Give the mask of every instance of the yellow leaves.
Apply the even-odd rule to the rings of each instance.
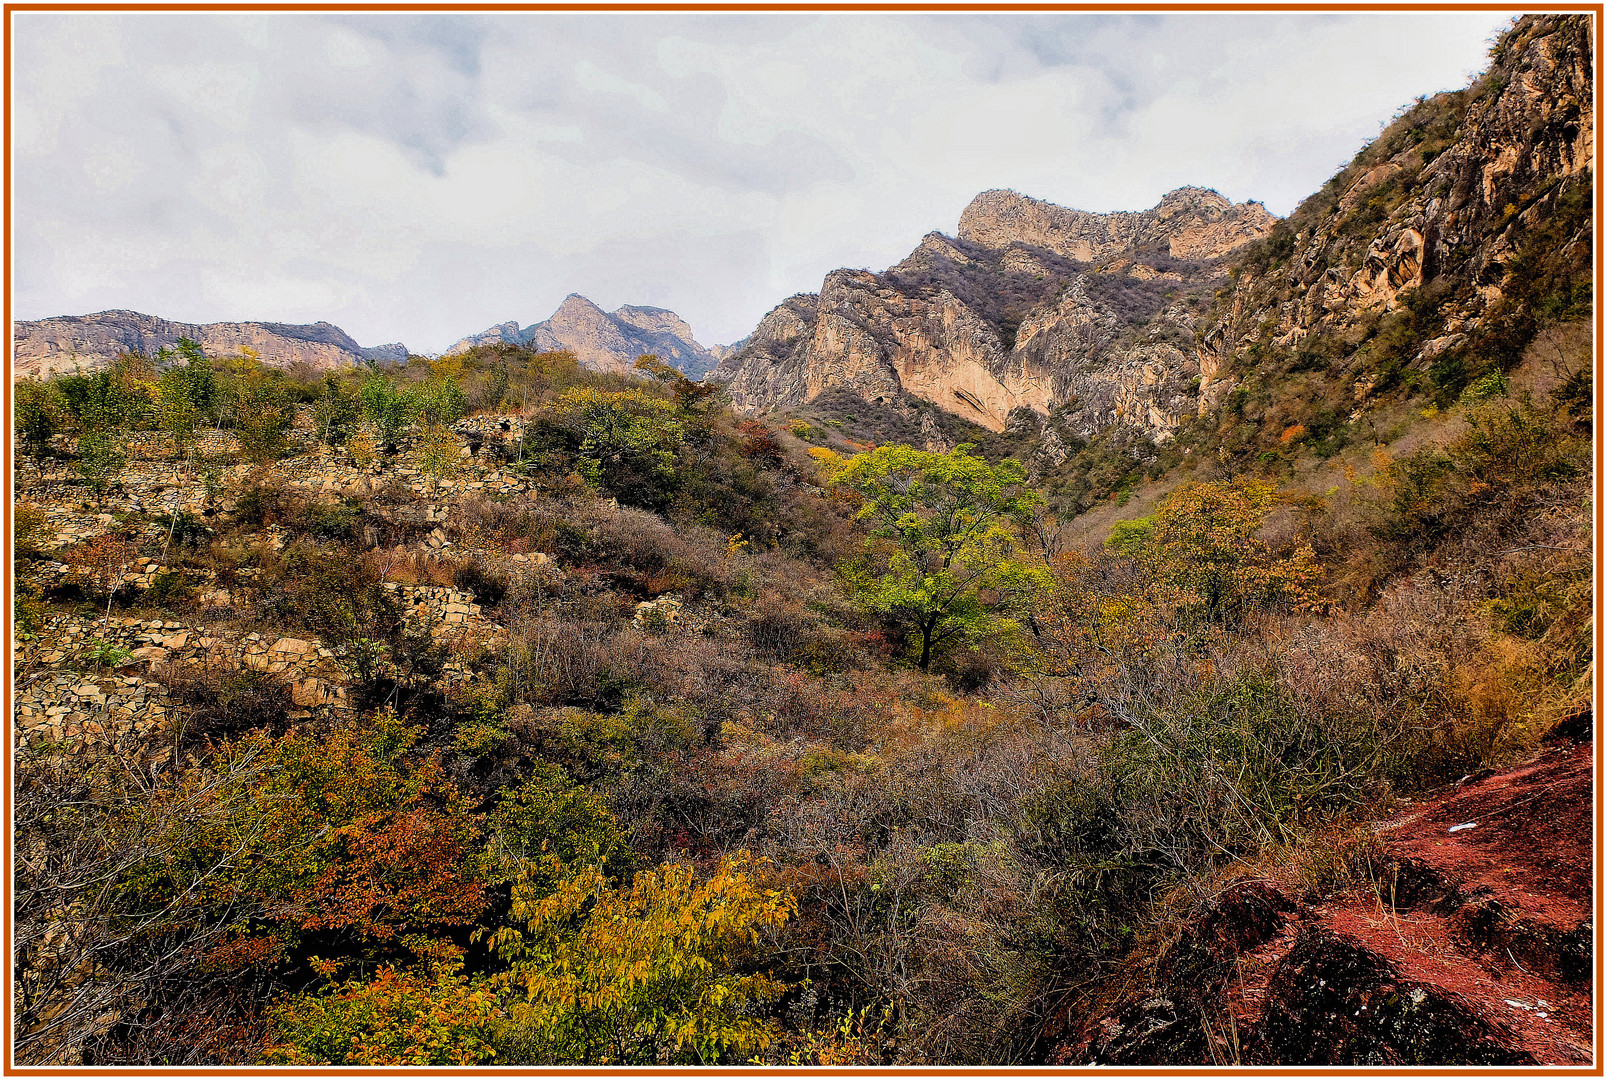
[[[354,464],[364,469],[372,466],[377,459],[378,445],[376,441],[367,429],[361,429],[351,434],[346,443],[346,449]]]
[[[431,423],[426,425],[419,441],[416,460],[420,471],[437,480],[450,476],[458,469],[460,445],[456,436],[447,425],[439,423]]]
[[[430,375],[432,379],[443,380],[461,380],[465,372],[465,365],[461,356],[454,355],[441,357],[429,362]]]
[[[1302,543],[1283,556],[1273,552],[1257,534],[1277,498],[1277,486],[1265,481],[1241,480],[1187,485],[1172,493],[1156,512],[1154,532],[1139,555],[1159,579],[1180,590],[1212,620],[1232,615],[1246,605],[1284,600],[1301,607],[1315,601],[1310,592],[1320,572],[1310,546]]]
[[[682,373],[677,369],[664,361],[655,354],[645,354],[638,357],[633,365],[633,369],[641,371],[658,381],[662,383],[673,383],[682,377]]]
[[[796,911],[791,896],[758,887],[751,873],[752,860],[745,852],[725,858],[706,880],[690,866],[668,866],[638,873],[629,887],[611,888],[596,867],[564,873],[555,889],[538,897],[527,880],[513,887],[513,917],[527,923],[524,933],[507,927],[493,937],[498,952],[511,966],[497,981],[522,993],[510,1010],[511,1021],[544,1047],[541,1059],[561,1063],[615,1064],[718,1061],[726,1052],[750,1053],[770,1041],[770,1026],[746,1014],[751,1006],[778,997],[786,987],[764,975],[738,975],[734,969],[747,957],[763,929],[779,927]]]

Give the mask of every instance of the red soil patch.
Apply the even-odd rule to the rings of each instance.
[[[1366,858],[1365,884],[1311,907],[1266,881],[1241,881],[1192,918],[1150,989],[1104,1017],[1055,1056],[1062,1062],[1376,1065],[1590,1065],[1593,1060],[1593,1014],[1590,978],[1593,941],[1593,745],[1584,743],[1546,750],[1523,764],[1478,776],[1431,795],[1375,828],[1380,846]]]
[[[1466,783],[1425,806],[1396,816],[1378,830],[1392,852],[1424,862],[1466,893],[1484,892],[1497,902],[1523,912],[1525,916],[1571,931],[1590,916],[1593,880],[1592,849],[1593,806],[1592,801],[1593,743],[1550,749],[1525,764]],[[1474,828],[1448,832],[1452,827],[1475,822]]]
[[[1384,823],[1377,829],[1395,874],[1392,882],[1378,881],[1377,892],[1320,908],[1314,913],[1321,925],[1387,961],[1400,979],[1456,999],[1495,1032],[1501,1043],[1543,1065],[1591,1064],[1593,1017],[1589,970],[1593,881],[1593,745],[1587,743],[1547,750],[1525,764],[1467,781]],[[1398,891],[1403,870],[1417,888],[1443,889],[1441,897],[1391,901],[1390,886]]]

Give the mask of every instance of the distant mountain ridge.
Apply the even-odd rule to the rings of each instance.
[[[639,355],[654,353],[695,380],[714,368],[726,352],[721,346],[711,350],[697,342],[689,325],[674,312],[661,308],[627,305],[608,313],[583,296],[571,293],[549,319],[521,329],[516,321],[505,322],[457,341],[445,353],[450,356],[478,346],[503,342],[550,351],[566,350],[574,353],[583,366],[594,370],[620,373],[630,371]]]
[[[105,366],[125,352],[151,354],[186,337],[197,341],[208,355],[234,354],[243,347],[253,349],[266,365],[284,368],[302,362],[319,371],[369,361],[405,361],[410,353],[401,342],[364,348],[337,326],[323,321],[312,324],[256,322],[183,323],[128,310],[110,310],[86,315],[53,317],[40,320],[20,320],[14,323],[13,378],[44,378],[80,367],[88,371]]]

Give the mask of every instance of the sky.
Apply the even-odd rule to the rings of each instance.
[[[13,313],[23,319],[126,308],[181,321],[333,321],[366,346],[397,340],[428,354],[501,321],[540,322],[572,291],[606,308],[648,304],[678,311],[705,346],[742,339],[771,307],[842,266],[882,269],[902,259],[928,231],[952,233],[974,194],[997,187],[1089,211],[1144,210],[1173,188],[1198,184],[1286,215],[1415,98],[1468,84],[1510,13],[1253,14],[633,13],[362,14],[73,12],[13,14]]]

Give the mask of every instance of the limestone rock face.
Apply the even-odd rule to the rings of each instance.
[[[722,359],[713,377],[726,381],[735,407],[747,413],[803,404],[830,390],[847,389],[870,403],[917,397],[990,430],[1005,431],[1018,409],[1046,415],[1062,405],[1069,433],[1086,437],[1113,423],[1132,427],[1163,443],[1194,408],[1193,381],[1200,371],[1192,352],[1196,308],[1226,277],[1215,259],[1264,233],[1272,219],[1258,204],[1234,205],[1213,191],[1181,188],[1148,212],[1110,215],[1086,214],[1007,192],[984,192],[965,210],[958,238],[930,232],[905,260],[881,274],[843,269],[828,275],[818,295],[796,295],[769,313],[742,347]]]
[[[638,357],[651,352],[695,380],[714,368],[719,358],[697,342],[689,325],[674,312],[659,308],[626,305],[609,314],[579,294],[570,294],[548,320],[522,328],[512,320],[458,341],[447,352],[448,356],[477,346],[502,342],[529,346],[545,351],[573,351],[583,366],[597,371],[628,372]]]
[[[131,351],[149,355],[185,336],[199,342],[208,356],[237,354],[243,347],[253,349],[267,365],[284,368],[301,363],[320,371],[372,360],[406,360],[409,351],[400,343],[363,348],[338,327],[324,321],[309,325],[250,322],[186,324],[132,311],[115,310],[80,316],[63,316],[34,321],[18,320],[14,325],[13,378],[46,377],[80,367],[88,371],[107,365],[120,354]]]
[[[959,239],[998,249],[1013,243],[1030,245],[1082,262],[1098,262],[1124,251],[1159,247],[1174,258],[1197,260],[1217,259],[1264,235],[1277,219],[1258,202],[1236,204],[1211,189],[1184,187],[1165,195],[1157,206],[1146,211],[1099,214],[1065,208],[1002,189],[980,193],[960,216]]]
[[[1427,316],[1436,326],[1405,364],[1425,367],[1499,319],[1522,315],[1512,294],[1520,274],[1535,275],[1514,265],[1528,239],[1553,227],[1565,199],[1580,198],[1594,153],[1591,25],[1587,16],[1524,16],[1499,41],[1490,73],[1466,90],[1437,96],[1409,111],[1290,219],[1287,256],[1241,273],[1220,318],[1205,332],[1200,350],[1202,413],[1212,408],[1233,385],[1232,369],[1244,370],[1258,354],[1295,348],[1312,335],[1364,344],[1370,322],[1396,311],[1429,284],[1437,291]],[[1358,406],[1386,379],[1369,368],[1365,344],[1328,362],[1331,373],[1353,381]],[[1577,235],[1558,237],[1549,258],[1589,258],[1588,215]]]
[[[808,403],[828,391],[846,390],[868,402],[919,398],[997,432],[1010,428],[1014,411],[1029,408],[1068,436],[1089,438],[1114,428],[1164,444],[1183,423],[1221,407],[1248,370],[1313,372],[1343,382],[1357,409],[1404,369],[1461,364],[1456,351],[1483,348],[1481,335],[1521,324],[1546,297],[1525,295],[1551,271],[1535,263],[1587,265],[1591,251],[1588,175],[1594,156],[1592,27],[1584,15],[1523,16],[1498,43],[1491,71],[1470,88],[1417,103],[1284,223],[1253,202],[1236,204],[1210,189],[1180,188],[1146,211],[1100,214],[1068,209],[1009,191],[984,191],[964,210],[956,237],[928,233],[906,260],[880,274],[846,269],[829,274],[818,296],[794,296],[768,314],[747,342],[722,359],[713,377],[727,382],[738,410],[751,413]],[[1405,333],[1425,330],[1409,357],[1394,356]]]

